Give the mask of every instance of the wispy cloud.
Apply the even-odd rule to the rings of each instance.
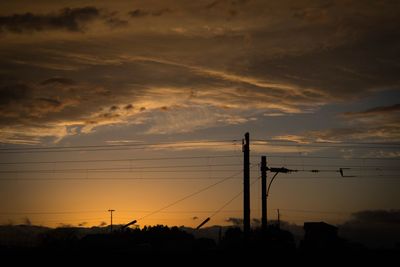
[[[283,140],[295,142],[300,144],[304,143],[305,144],[312,142],[339,143],[345,141],[359,141],[392,142],[400,140],[400,109],[398,104],[393,105],[376,107],[356,112],[346,112],[339,115],[338,117],[344,119],[345,127],[320,130],[311,130],[295,135],[287,135],[275,136],[274,138],[278,140]]]
[[[361,111],[355,112],[346,112],[342,114],[347,118],[360,118],[374,116],[378,116],[383,115],[386,117],[387,115],[392,116],[397,116],[400,111],[400,104],[393,104],[395,105],[386,106],[382,106],[376,107]]]
[[[200,129],[225,125],[243,124],[249,121],[257,120],[256,115],[261,114],[268,110],[279,110],[285,113],[299,113],[315,108],[318,101],[313,97],[309,99],[301,94],[301,89],[282,84],[261,82],[254,79],[175,62],[158,59],[138,57],[130,58],[119,58],[112,60],[78,54],[67,54],[65,56],[72,66],[81,62],[112,69],[119,66],[125,66],[129,69],[135,69],[142,74],[127,80],[117,88],[113,85],[99,85],[77,81],[61,77],[48,78],[37,83],[5,84],[0,89],[3,95],[3,101],[1,107],[3,120],[11,130],[12,124],[22,123],[29,127],[29,119],[43,122],[39,127],[58,129],[54,131],[47,131],[48,135],[54,132],[58,133],[57,141],[63,134],[89,133],[99,126],[117,124],[138,124],[146,122],[148,126],[147,134],[190,132]],[[298,95],[299,101],[280,101],[278,97],[279,93]],[[183,81],[170,79],[177,71],[186,77]],[[67,131],[73,126],[80,131]],[[157,75],[157,80],[150,79],[152,75]],[[187,87],[188,85],[196,86],[195,90]],[[65,131],[61,130],[60,125],[65,125]],[[214,90],[214,86],[219,86],[219,91]],[[152,66],[152,71],[147,70]]]
[[[145,141],[137,140],[129,140],[123,139],[121,140],[107,140],[106,143],[111,144],[139,144],[144,142]]]
[[[157,17],[171,13],[173,13],[173,10],[169,8],[165,8],[149,10],[139,9],[139,8],[128,12],[129,16],[132,18],[138,18],[150,16],[154,16]]]

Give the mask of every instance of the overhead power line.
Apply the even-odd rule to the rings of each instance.
[[[220,207],[220,208],[214,211],[209,217],[210,218],[214,217],[214,216],[223,211],[224,208],[226,207],[236,199],[242,195],[243,194],[243,190],[242,189],[239,193],[234,196]],[[252,186],[256,183],[256,182],[260,180],[261,177],[259,176],[258,178],[254,179],[254,181],[249,185]]]
[[[16,212],[0,212],[0,215],[57,215],[76,214],[94,213],[98,213],[102,212],[104,213],[107,211],[103,210],[87,210],[85,211],[36,211]]]
[[[242,173],[242,169],[240,172],[237,172],[219,181],[201,189],[194,192],[169,204],[146,215],[140,218],[139,220],[142,220],[146,218],[162,211],[179,203],[185,200],[201,193],[211,188],[228,180],[236,176],[241,173]]]
[[[328,159],[349,160],[373,160],[386,161],[384,160],[393,161],[399,161],[400,157],[350,157],[344,157],[324,156],[320,156],[290,155],[269,155],[268,158],[282,158],[284,159],[288,158],[307,159]],[[253,157],[259,158],[264,154],[257,154],[256,155],[252,155],[249,157],[255,158]]]
[[[106,210],[83,210],[81,211],[22,211],[16,212],[0,211],[0,216],[16,215],[20,216],[24,216],[24,215],[28,216],[43,215],[62,215],[75,214],[98,213],[105,213],[108,211]],[[164,211],[166,210],[160,212],[160,213],[175,214],[173,213],[179,214],[183,214],[204,213],[210,213],[215,211],[213,210],[186,210],[168,211]],[[149,213],[153,211],[149,210],[119,210],[118,208],[118,214],[121,213]],[[232,213],[235,212],[239,212],[242,210],[224,210],[220,212]]]
[[[15,153],[39,153],[62,152],[70,152],[93,151],[101,151],[128,150],[135,149],[158,148],[163,148],[164,145],[165,148],[178,147],[186,147],[191,144],[198,146],[224,146],[232,144],[233,145],[234,140],[195,140],[191,141],[183,141],[163,142],[145,143],[123,144],[101,145],[70,146],[60,146],[38,147],[34,147],[0,148],[0,154]]]
[[[400,177],[400,175],[356,175],[358,176],[345,177],[335,176],[323,177],[319,176],[317,177],[309,176],[305,177],[303,176],[299,177],[295,176],[291,177],[281,177],[279,178],[280,180],[287,179],[299,180],[308,179],[322,180],[329,179],[333,179],[342,181],[352,179],[375,179],[377,180],[389,178],[392,179],[399,179]]]
[[[198,156],[176,157],[162,157],[132,158],[110,159],[103,159],[81,160],[67,160],[45,161],[24,161],[4,162],[0,162],[1,165],[14,164],[47,164],[70,163],[83,163],[106,162],[125,162],[144,161],[148,161],[171,160],[180,160],[201,159],[205,159],[228,158],[236,158],[242,156],[238,154],[239,155],[214,155]]]
[[[303,144],[319,144],[340,145],[353,145],[357,146],[358,145],[367,145],[376,146],[374,145],[381,146],[400,146],[400,143],[388,142],[356,142],[338,141],[334,142],[324,141],[306,141],[302,143],[290,140],[274,139],[252,139],[253,143],[256,142],[267,142],[288,143],[293,143],[302,145]]]
[[[199,181],[204,180],[216,180],[221,178],[219,177],[168,177],[164,178],[160,177],[90,177],[86,178],[82,177],[78,177],[64,178],[65,177],[57,178],[46,178],[42,177],[26,178],[21,178],[16,177],[12,178],[0,178],[0,181],[16,181],[14,182],[23,181],[79,181],[118,181],[141,180],[145,181],[147,180],[168,181],[175,180],[190,181],[195,180]],[[241,179],[239,178],[231,178],[234,179]]]
[[[0,173],[51,173],[74,172],[108,172],[106,171],[115,172],[121,171],[125,172],[129,172],[131,170],[138,170],[141,172],[178,172],[182,171],[174,170],[161,170],[159,169],[184,168],[200,168],[223,167],[228,167],[239,166],[236,164],[199,164],[195,165],[181,165],[159,166],[143,166],[121,167],[99,168],[79,168],[57,169],[41,169],[19,170],[1,170]],[[208,170],[204,170],[200,169],[201,170],[183,170],[186,171],[191,171],[195,172],[197,171],[201,172],[206,171],[218,171],[212,169]]]
[[[37,181],[37,182],[42,181],[56,182],[57,181],[85,181],[89,182],[92,181],[128,181],[132,180],[153,181],[155,180],[160,181],[199,181],[216,180],[220,177],[171,177],[164,178],[158,177],[147,177],[149,178],[141,177],[97,177],[85,178],[81,177],[63,178],[44,178],[40,177],[30,178],[19,178],[15,177],[13,178],[0,178],[0,181],[12,181],[16,182],[27,181],[27,182],[32,181],[32,182]],[[295,180],[312,179],[318,180],[333,179],[344,181],[350,179],[374,179],[378,180],[383,179],[400,179],[400,175],[380,175],[360,175],[353,177],[349,177],[331,176],[325,177],[317,176],[319,177],[307,176],[303,176],[281,177],[278,179],[291,179]],[[231,178],[235,180],[239,180],[242,178]]]
[[[349,215],[353,212],[334,211],[330,211],[312,210],[294,209],[290,209],[280,208],[280,210],[292,212],[307,213],[325,214],[336,214]]]
[[[357,165],[329,164],[295,164],[290,163],[286,164],[282,164],[286,166],[306,167],[315,167],[313,168],[322,167],[338,167],[355,169],[366,170],[384,170],[382,169],[389,170],[400,170],[400,167],[389,166],[379,165]]]
[[[73,171],[66,170],[56,171],[58,170],[53,171],[49,170],[43,171],[19,171],[15,170],[11,171],[0,171],[0,173],[10,173],[10,174],[14,173],[18,174],[27,173],[32,173],[53,174],[58,174],[79,173],[83,174],[96,173],[130,173],[129,168],[125,169],[127,170],[100,170],[92,169],[87,171],[83,170],[71,170]],[[149,170],[137,171],[137,173],[189,173],[220,172],[224,172],[232,170],[233,169],[217,169],[203,170],[205,169],[197,170],[188,169],[186,170]]]
[[[132,147],[152,146],[163,145],[195,144],[199,144],[214,143],[212,144],[219,143],[235,144],[242,141],[241,140],[231,139],[223,139],[221,140],[189,140],[175,141],[153,142],[138,142],[126,144],[117,144],[95,145],[62,146],[55,146],[33,147],[12,147],[0,148],[0,151],[7,151],[30,150],[36,150],[79,149],[102,148]],[[319,141],[299,143],[294,141],[288,140],[266,139],[252,139],[252,145],[271,145],[274,143],[278,143],[278,145],[304,146],[306,145],[311,146],[316,145],[320,146],[327,145],[334,147],[334,146],[338,147],[343,146],[347,147],[350,146],[368,146],[374,148],[378,147],[382,147],[395,146],[400,147],[400,143],[386,142],[329,142]],[[266,142],[262,144],[256,142]]]
[[[61,149],[76,149],[97,148],[120,147],[124,147],[147,146],[157,145],[184,144],[195,144],[202,143],[200,144],[207,143],[217,143],[226,142],[226,143],[230,142],[231,143],[235,141],[233,140],[195,140],[189,141],[191,140],[186,140],[184,141],[179,141],[157,142],[141,142],[126,144],[119,144],[97,145],[92,145],[70,146],[60,146],[38,147],[31,147],[23,148],[19,147],[15,148],[0,148],[0,151],[19,150],[38,150]]]
[[[240,140],[187,140],[183,141],[157,142],[142,142],[127,144],[92,145],[70,146],[58,146],[36,147],[12,147],[0,148],[0,154],[9,153],[39,153],[62,152],[98,151],[102,151],[106,150],[109,151],[120,150],[143,149],[154,147],[155,148],[161,148],[162,146],[180,147],[186,147],[191,144],[198,146],[225,146],[230,144],[234,145]],[[268,139],[254,139],[252,141],[254,146],[285,146],[306,147],[343,148],[352,148],[375,149],[379,148],[384,149],[400,148],[400,144],[397,143],[371,142],[358,143],[354,142],[338,142],[340,143],[322,142],[298,143],[292,141]]]

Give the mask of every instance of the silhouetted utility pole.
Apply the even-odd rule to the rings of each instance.
[[[110,209],[107,211],[110,212],[111,221],[110,228],[111,233],[113,229],[113,212],[116,210]]]
[[[248,237],[250,230],[250,144],[249,135],[248,131],[245,135],[245,139],[242,140],[242,149],[244,154],[243,171],[244,169],[243,178],[243,193],[244,199],[243,205],[244,203],[243,212],[244,212],[243,217],[243,225],[245,237]]]
[[[262,200],[262,216],[261,221],[262,225],[262,229],[265,230],[267,229],[267,171],[266,156],[262,156],[261,159],[261,185],[262,191],[261,196]]]

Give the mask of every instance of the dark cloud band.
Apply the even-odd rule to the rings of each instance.
[[[33,32],[37,32],[49,30],[62,30],[72,32],[81,32],[85,31],[88,24],[96,20],[101,20],[108,25],[113,27],[124,26],[128,23],[127,22],[117,17],[115,13],[107,13],[93,6],[86,6],[88,7],[74,8],[62,8],[58,13],[40,14],[29,13],[19,14],[15,14],[7,16],[0,16],[0,31],[3,32],[22,33]]]

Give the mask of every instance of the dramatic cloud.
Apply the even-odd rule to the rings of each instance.
[[[255,1],[198,1],[166,6],[163,1],[151,3],[139,2],[133,6],[128,3],[113,6],[105,4],[94,7],[63,7],[27,12],[2,10],[0,18],[0,28],[2,33],[38,33],[29,35],[3,34],[0,53],[0,81],[1,140],[35,142],[46,136],[58,140],[69,135],[93,132],[98,126],[142,124],[141,134],[158,134],[188,133],[210,128],[247,124],[300,114],[313,114],[322,107],[334,103],[345,103],[399,86],[400,39],[396,27],[400,21],[398,4],[372,3],[365,5],[355,1],[322,3],[318,1],[304,2],[279,1],[275,2]],[[393,106],[383,115],[385,109],[343,114],[340,118],[342,125],[315,131],[303,130],[308,136],[320,140],[363,139],[375,138],[388,140],[399,137],[397,107]],[[68,38],[58,32],[85,32],[86,34],[67,34]],[[29,133],[30,138],[21,138]],[[109,28],[120,27],[118,31]]]
[[[0,16],[0,32],[24,33],[31,32],[36,32],[50,30],[63,30],[73,32],[84,32],[88,24],[96,20],[101,19],[107,24],[114,27],[125,26],[127,22],[115,16],[115,13],[106,13],[93,6],[86,6],[88,7],[74,8],[64,8],[55,13],[41,14],[26,13],[22,14],[15,14],[7,16]]]
[[[91,63],[91,57],[86,57],[89,70],[92,64],[99,71],[111,69],[131,70],[137,75],[124,77],[122,83],[117,79],[111,82],[104,78],[92,83],[83,82],[79,83],[69,78],[55,77],[32,83],[14,83],[4,82],[0,89],[2,96],[0,108],[2,115],[0,119],[7,133],[2,134],[3,139],[14,139],[11,132],[20,133],[20,125],[44,128],[44,132],[38,129],[29,131],[32,135],[42,132],[59,139],[66,135],[78,133],[87,133],[98,126],[112,124],[124,124],[149,122],[148,134],[187,132],[215,126],[241,124],[249,121],[256,120],[255,116],[269,110],[287,113],[296,113],[309,112],[325,101],[320,97],[307,95],[308,89],[303,91],[289,84],[282,84],[258,80],[173,62],[142,58],[120,58],[113,61],[92,59],[95,63]],[[76,57],[67,56],[63,62],[72,66],[81,60],[82,56]],[[282,94],[297,96],[290,100],[281,101],[278,96]],[[172,79],[178,72],[183,79]]]
[[[125,119],[131,115],[139,112],[139,110],[129,109],[119,109],[112,104],[122,102],[123,96],[115,95],[111,92],[101,87],[73,81],[68,79],[60,78],[52,78],[35,84],[5,84],[0,86],[0,112],[1,110],[0,122],[2,129],[0,133],[0,138],[6,142],[16,140],[38,140],[35,138],[48,137],[54,137],[58,139],[62,138],[67,135],[73,135],[82,132],[90,132],[93,127],[118,123],[122,123]],[[123,102],[125,106],[128,103]]]

